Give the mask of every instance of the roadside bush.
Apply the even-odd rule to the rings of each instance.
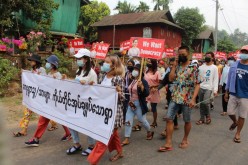
[[[63,74],[67,74],[67,76],[70,72],[72,67],[72,64],[73,60],[67,56],[64,56],[61,52],[57,51],[53,53],[59,58],[59,67],[58,71],[62,73]]]
[[[12,65],[10,60],[6,59],[3,59],[1,56],[0,59],[0,95],[3,95],[6,91],[8,88],[8,86],[11,80],[15,79],[18,75],[18,71],[19,72],[17,68]]]

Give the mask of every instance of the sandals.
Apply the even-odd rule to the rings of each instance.
[[[143,128],[139,125],[134,126],[132,127],[132,131],[135,131],[133,132],[137,131],[141,131],[141,128]]]
[[[236,143],[241,143],[241,142],[240,138],[236,138],[236,137],[232,140]]]
[[[162,137],[166,138],[166,130],[162,131],[164,132],[160,132],[162,133],[160,134]]]
[[[59,128],[56,126],[52,126],[47,130],[49,131],[53,131]]]
[[[196,122],[197,125],[201,125],[205,123],[204,120],[201,119]]]
[[[13,136],[16,137],[26,136],[28,134],[24,134],[20,132],[16,132],[18,133],[13,133]]]
[[[238,124],[235,123],[231,124],[231,126],[229,128],[230,131],[232,131],[238,126],[236,125]]]
[[[163,152],[172,151],[173,149],[174,148],[170,147],[161,146],[158,150],[158,152]]]
[[[182,142],[179,144],[179,148],[184,149],[188,147],[189,143],[187,142]]]
[[[152,123],[150,126],[154,128],[156,128],[158,126],[157,123]]]
[[[211,119],[209,115],[207,118],[206,116],[206,124],[210,124],[211,123]]]
[[[74,146],[70,148],[66,151],[68,155],[74,154],[77,153],[77,152],[82,150],[81,145],[78,147]]]
[[[82,154],[83,156],[87,156],[91,153],[94,148],[92,147],[88,147],[87,149],[82,152]]]
[[[154,135],[154,134],[153,130],[152,132],[147,133],[147,136],[146,140],[152,140]]]
[[[227,114],[227,112],[223,112],[219,115],[226,116]]]
[[[124,157],[123,155],[118,153],[117,155],[116,153],[116,155],[109,159],[112,163],[113,162]]]

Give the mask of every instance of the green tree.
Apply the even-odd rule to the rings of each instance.
[[[136,8],[136,12],[145,12],[149,11],[149,6],[144,2],[140,1],[140,3],[138,7]]]
[[[230,36],[227,32],[226,30],[218,30],[218,35],[217,33],[218,37],[218,40],[222,40],[225,39],[230,38]]]
[[[136,11],[136,7],[132,5],[125,0],[124,2],[118,1],[118,3],[116,7],[115,6],[114,10],[118,10],[119,15],[120,14],[135,13]]]
[[[154,7],[154,10],[161,10],[161,6],[162,8],[162,10],[166,10],[169,9],[169,3],[172,3],[174,1],[172,0],[154,0],[152,1],[156,3]]]
[[[100,20],[104,17],[110,15],[110,10],[107,4],[103,2],[93,1],[89,4],[81,7],[81,11],[79,24],[78,28],[81,35],[84,36],[85,40],[91,42],[96,40],[97,39],[97,35],[96,28],[91,26],[94,23]]]
[[[199,13],[199,12],[198,8],[187,8],[181,7],[176,13],[174,17],[177,24],[184,29],[183,37],[182,40],[182,44],[185,45],[190,46],[192,43],[193,39],[195,39],[204,28],[205,19],[203,15]]]
[[[234,45],[236,45],[238,47],[242,47],[243,45],[247,45],[248,43],[248,34],[244,32],[241,32],[240,29],[236,29],[233,31],[235,32],[230,35],[230,39],[233,41]]]
[[[59,5],[54,2],[54,0],[44,0],[40,1],[34,0],[11,0],[11,2],[8,0],[1,0],[0,3],[1,18],[0,19],[1,32],[0,32],[2,36],[7,32],[12,34],[14,32],[19,31],[19,26],[21,26],[20,15],[20,13],[28,19],[29,19],[35,23],[35,30],[39,31],[48,32],[51,26],[53,18],[52,16],[53,10],[58,8]]]
[[[223,39],[218,41],[217,47],[218,51],[222,51],[228,53],[236,51],[237,49],[234,44],[230,39],[226,38]]]

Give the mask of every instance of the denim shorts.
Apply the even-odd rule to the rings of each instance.
[[[180,109],[181,109],[183,116],[184,123],[185,122],[190,122],[191,120],[191,110],[193,110],[186,105],[180,104],[178,104],[173,101],[172,100],[169,104],[169,105],[167,113],[167,118],[170,120],[174,120],[175,117]]]

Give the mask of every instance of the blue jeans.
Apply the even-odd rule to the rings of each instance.
[[[73,139],[73,140],[74,145],[75,143],[79,143],[80,141],[79,135],[77,131],[74,130],[69,128],[71,135]],[[91,138],[92,137],[87,136],[87,140],[89,145],[94,145],[95,143],[95,139]]]
[[[131,135],[133,123],[133,119],[135,115],[136,115],[139,121],[140,122],[141,122],[146,130],[146,131],[150,131],[150,126],[146,118],[146,114],[142,115],[142,109],[141,109],[139,101],[137,100],[138,101],[134,101],[134,105],[136,106],[136,110],[132,110],[130,106],[128,106],[127,113],[126,112],[125,128],[125,137],[130,137]]]
[[[170,120],[174,120],[174,119],[177,114],[180,108],[182,111],[184,122],[190,122],[191,120],[191,110],[193,110],[186,105],[180,104],[178,104],[173,101],[172,100],[169,104],[168,110],[167,113],[167,118]]]

